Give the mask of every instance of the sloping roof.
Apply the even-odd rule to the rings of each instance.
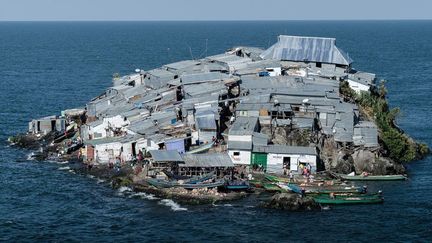
[[[228,141],[228,150],[245,150],[250,151],[252,148],[252,142],[240,141]]]
[[[258,118],[256,117],[245,117],[239,116],[241,117],[237,117],[235,121],[232,125],[229,131],[230,136],[231,135],[252,135],[256,128],[258,123]]]
[[[363,145],[366,147],[374,147],[378,146],[378,130],[376,126],[373,122],[365,121],[361,121],[360,123],[354,126],[354,130],[353,141],[356,146]]]
[[[332,38],[313,37],[291,36],[280,35],[277,43],[272,46],[261,54],[260,57],[264,59],[270,59],[294,61],[305,61],[329,63],[345,65],[349,65],[354,61],[349,56],[336,46],[336,39]]]
[[[314,147],[291,146],[279,145],[269,145],[263,146],[257,145],[259,146],[254,146],[253,151],[254,152],[268,153],[283,154],[292,154],[311,155],[316,155],[316,148]]]
[[[223,73],[217,72],[209,72],[207,73],[199,73],[182,75],[180,78],[182,83],[185,84],[205,83],[208,82],[221,81],[229,78],[229,75]]]
[[[224,153],[214,153],[212,154],[187,154],[183,155],[183,159],[185,163],[178,166],[182,167],[232,167],[234,166],[228,154]]]
[[[178,152],[179,151],[173,150],[151,150],[149,151],[152,157],[155,162],[183,162],[183,159]]]

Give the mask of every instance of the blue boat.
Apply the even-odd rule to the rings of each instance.
[[[242,190],[246,190],[250,189],[250,184],[246,181],[228,181],[225,187],[228,190],[235,190],[239,191]]]

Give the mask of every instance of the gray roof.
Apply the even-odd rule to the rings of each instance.
[[[360,123],[355,125],[354,128],[353,140],[354,144],[358,146],[362,145],[366,147],[374,147],[378,146],[378,130],[376,126],[373,122],[365,121],[361,121]]]
[[[234,166],[228,154],[224,153],[214,153],[212,154],[187,154],[183,155],[184,164],[180,164],[179,166],[182,167],[232,167]]]
[[[260,57],[264,59],[270,59],[294,61],[302,61],[319,62],[336,64],[349,65],[353,62],[349,56],[336,46],[336,39],[332,38],[313,37],[293,36],[288,36],[282,35],[278,37],[278,42],[262,53]]]
[[[230,136],[231,135],[250,135],[256,130],[258,122],[258,118],[256,117],[244,117],[240,116],[242,117],[237,117],[235,121],[232,125],[229,131]]]
[[[182,83],[184,84],[188,84],[203,83],[208,82],[221,81],[229,78],[229,75],[223,73],[217,72],[209,72],[207,73],[202,73],[190,74],[182,75],[180,78]]]
[[[279,145],[271,145],[261,146],[257,145],[259,146],[254,146],[253,151],[254,152],[265,153],[286,154],[291,154],[310,155],[316,155],[316,148],[314,147],[291,146]]]
[[[228,150],[243,150],[250,151],[252,148],[252,142],[238,141],[230,141],[229,139],[228,144]]]
[[[151,150],[149,151],[152,157],[155,162],[183,162],[183,159],[178,152],[179,151],[171,150]]]

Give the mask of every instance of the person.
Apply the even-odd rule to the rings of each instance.
[[[294,176],[292,171],[290,169],[289,176],[289,181],[291,182],[295,181],[293,180],[294,178]]]
[[[303,186],[301,189],[301,196],[302,198],[305,197],[306,193],[305,195],[305,189]]]
[[[334,192],[331,192],[329,196],[331,199],[335,199],[335,195]]]
[[[367,187],[365,184],[362,188],[361,193],[366,194],[367,192]]]
[[[138,153],[138,162],[142,162],[143,158],[143,153],[141,149],[140,149]]]
[[[249,181],[253,179],[253,177],[251,173],[248,174],[248,179]]]

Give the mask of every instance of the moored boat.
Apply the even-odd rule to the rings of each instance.
[[[317,203],[324,204],[368,204],[383,203],[384,199],[381,195],[377,194],[375,195],[365,195],[343,196],[339,196],[337,195],[332,197],[329,195],[322,195],[314,197],[313,198]]]
[[[355,181],[389,181],[402,180],[406,180],[407,178],[406,176],[402,175],[348,175],[338,174],[339,177],[344,180]]]

